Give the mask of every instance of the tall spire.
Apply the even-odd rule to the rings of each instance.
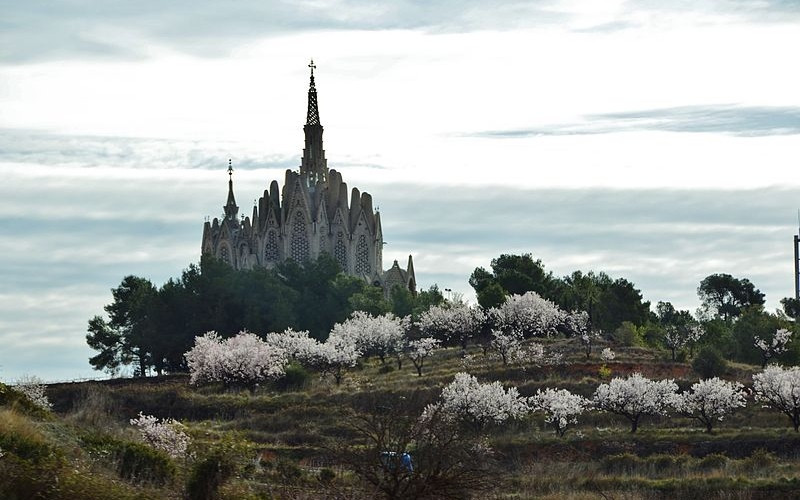
[[[223,207],[225,212],[226,220],[231,220],[236,222],[237,218],[238,211],[238,207],[236,204],[233,189],[232,175],[233,173],[232,163],[232,159],[229,159],[229,163],[227,172],[229,176],[229,187],[227,201],[226,205]]]
[[[315,86],[314,71],[316,67],[312,59],[308,66],[311,70],[310,79],[310,85],[308,93],[307,121],[306,125],[320,125],[319,114],[317,99],[317,94]]]
[[[319,115],[317,93],[315,85],[314,71],[316,67],[312,59],[308,66],[311,70],[308,94],[307,121],[304,127],[305,137],[305,146],[299,173],[304,176],[309,187],[314,188],[318,182],[326,182],[328,174],[327,163],[324,154],[322,138],[323,128],[320,122]]]

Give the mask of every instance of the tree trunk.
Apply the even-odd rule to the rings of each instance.
[[[639,417],[637,417],[632,419],[631,420],[631,433],[635,433],[637,431],[638,427]]]

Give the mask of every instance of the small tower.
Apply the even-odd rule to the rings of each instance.
[[[232,160],[229,159],[228,173],[229,175],[229,187],[227,201],[226,205],[224,206],[225,220],[227,222],[237,223],[237,217],[239,208],[236,204],[233,190],[232,175],[233,171],[232,166]]]
[[[317,183],[326,183],[328,178],[328,171],[322,139],[323,128],[320,122],[317,97],[317,92],[315,86],[314,70],[316,67],[312,59],[309,65],[311,71],[310,78],[310,84],[308,92],[307,121],[304,127],[305,139],[305,145],[299,174],[304,177],[309,188],[314,189]]]

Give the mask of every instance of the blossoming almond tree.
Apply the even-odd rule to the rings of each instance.
[[[180,423],[172,419],[168,419],[160,420],[153,416],[144,414],[140,412],[137,418],[130,420],[131,425],[136,426],[145,441],[154,448],[162,451],[174,458],[185,457],[188,447],[191,442],[191,438],[185,433],[185,427]]]
[[[679,326],[670,325],[666,327],[664,334],[664,344],[671,350],[672,360],[676,361],[676,352],[686,346],[693,344],[702,338],[705,332],[701,326],[696,324],[687,324]]]
[[[761,351],[762,361],[762,368],[765,367],[770,360],[788,350],[788,344],[791,340],[792,332],[786,329],[778,329],[770,341],[754,335],[754,346]]]
[[[545,413],[545,422],[552,425],[556,433],[560,436],[564,435],[569,424],[577,424],[577,417],[591,407],[591,402],[582,396],[574,394],[565,389],[559,389],[548,388],[539,390],[527,400],[530,407],[534,412],[541,411]]]
[[[536,292],[531,291],[521,295],[511,295],[506,298],[505,302],[498,307],[490,309],[489,314],[497,328],[507,332],[515,332],[526,338],[532,336],[549,336],[556,333],[558,326],[563,322],[566,315],[556,304],[539,296]]]
[[[425,337],[420,339],[409,342],[409,348],[407,355],[417,370],[418,376],[422,376],[422,370],[425,359],[428,358],[439,346],[440,340],[429,337]]]
[[[322,372],[331,374],[335,378],[336,385],[340,385],[343,378],[348,369],[355,366],[360,356],[360,352],[352,338],[335,334],[333,331],[326,342],[318,344],[315,357],[316,361],[315,364]]]
[[[463,372],[456,374],[454,380],[444,388],[438,401],[428,406],[423,415],[434,412],[440,412],[452,419],[463,423],[475,431],[481,431],[491,424],[500,424],[509,419],[520,418],[530,412],[526,399],[520,396],[517,389],[513,387],[506,389],[497,381],[489,383],[480,383],[475,377]]]
[[[36,406],[44,410],[50,410],[52,406],[45,392],[46,388],[42,379],[34,375],[27,375],[21,377],[15,382],[14,389],[18,392],[24,395]]]
[[[626,378],[615,377],[609,384],[601,384],[595,391],[594,402],[597,408],[625,417],[630,421],[632,434],[637,430],[641,417],[645,415],[665,415],[677,391],[677,386],[673,380],[664,380],[656,381],[648,379],[638,373],[634,374]]]
[[[602,361],[611,361],[615,359],[616,355],[614,351],[610,348],[606,347],[608,348],[604,348],[601,352],[600,357]]]
[[[789,417],[796,432],[800,429],[800,367],[784,368],[772,365],[767,367],[760,373],[753,375],[755,399],[760,402],[764,403],[766,407],[770,407],[783,413]]]
[[[253,391],[258,384],[264,381],[278,378],[283,375],[288,359],[286,350],[268,344],[250,332],[244,331],[228,339],[220,339],[217,333],[213,331],[195,339],[195,346],[185,354],[191,377],[190,381],[194,384],[212,382],[221,382],[230,387],[245,387]]]
[[[418,325],[424,334],[441,340],[456,341],[461,345],[462,349],[466,350],[467,344],[482,327],[487,317],[479,307],[470,307],[462,303],[457,303],[451,305],[433,306],[420,316]]]
[[[317,355],[319,342],[315,339],[310,337],[308,331],[297,331],[289,328],[283,332],[272,332],[267,334],[264,341],[273,348],[285,350],[289,358],[303,365],[310,365],[314,363]]]
[[[492,333],[491,348],[499,354],[504,365],[508,365],[510,361],[515,361],[519,360],[522,354],[522,335],[513,331],[506,333],[501,330],[493,329]]]
[[[711,433],[715,421],[722,421],[724,417],[736,409],[745,406],[745,401],[742,384],[735,382],[729,382],[715,377],[710,379],[702,380],[692,385],[691,390],[675,396],[672,404],[678,412],[688,417],[696,419],[706,426],[706,432]]]
[[[361,353],[366,355],[373,354],[378,356],[382,363],[385,363],[386,357],[404,351],[406,340],[406,334],[409,324],[409,319],[396,317],[390,313],[382,316],[372,316],[362,311],[355,311],[350,318],[343,322],[334,326],[332,335],[351,338]]]

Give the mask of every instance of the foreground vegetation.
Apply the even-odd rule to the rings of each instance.
[[[460,348],[438,349],[421,378],[411,365],[399,370],[374,358],[367,358],[338,385],[331,379],[299,369],[255,391],[230,391],[219,385],[193,387],[185,375],[52,385],[46,390],[54,411],[41,410],[4,385],[0,413],[0,496],[7,498],[372,498],[380,495],[358,460],[378,454],[376,446],[393,447],[408,437],[408,416],[418,415],[460,371],[467,371],[483,381],[498,380],[528,396],[545,387],[560,387],[588,397],[603,381],[637,371],[650,378],[673,378],[684,389],[699,378],[687,363],[673,362],[668,351],[613,346],[618,356],[612,361],[588,359],[578,339],[546,341],[548,349],[565,354],[559,365],[508,365],[472,346],[464,359]],[[748,401],[748,406],[730,415],[709,434],[687,417],[646,417],[635,434],[626,421],[606,412],[588,412],[560,438],[539,414],[487,428],[480,442],[488,457],[461,477],[462,487],[450,489],[453,499],[477,492],[490,498],[613,498],[642,499],[704,495],[709,498],[794,498],[800,489],[800,439],[783,415]],[[146,446],[130,421],[140,413],[181,421],[192,440],[188,455],[177,459]],[[750,386],[757,366],[731,365],[723,376]],[[418,472],[426,468],[425,450],[419,446],[414,453]],[[464,451],[453,444],[448,457]]]

